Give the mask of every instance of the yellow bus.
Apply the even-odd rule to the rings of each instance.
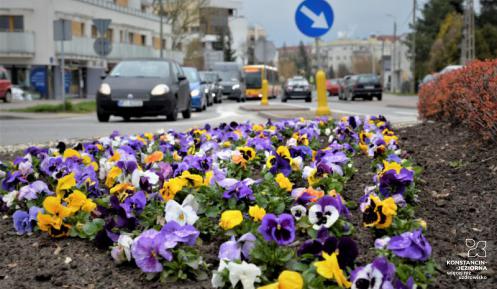
[[[267,78],[268,82],[268,98],[275,98],[280,94],[281,90],[281,86],[279,82],[279,76],[277,68],[271,66],[265,65],[248,65],[243,67],[245,78],[245,84],[246,88],[245,95],[247,99],[258,99],[262,98],[262,80]]]

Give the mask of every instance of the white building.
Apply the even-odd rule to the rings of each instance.
[[[121,59],[134,58],[158,58],[160,54],[160,26],[159,17],[151,13],[151,0],[0,0],[0,64],[7,68],[10,72],[13,83],[34,88],[47,97],[59,97],[61,93],[60,61],[61,55],[61,44],[54,41],[54,20],[63,19],[71,21],[72,41],[64,41],[64,51],[66,62],[66,81],[70,84],[65,88],[69,95],[84,97],[94,97],[104,69],[111,67]],[[106,38],[112,42],[112,52],[104,59],[96,54],[93,47],[95,39],[99,36],[91,19],[104,18],[111,19],[112,23],[106,33]],[[170,36],[171,28],[164,24],[164,56],[182,62],[183,53],[171,51]]]
[[[385,88],[392,91],[400,91],[404,82],[412,80],[412,74],[410,70],[410,61],[407,55],[408,49],[399,36],[394,42],[394,36],[373,36],[367,39],[340,39],[327,43],[320,43],[320,62],[326,71],[331,67],[336,75],[345,69],[349,74],[364,73],[375,73],[381,75],[383,82]],[[312,54],[316,56],[316,48],[313,46]],[[318,57],[314,57],[313,60],[315,65]]]

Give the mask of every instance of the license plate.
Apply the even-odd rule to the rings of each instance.
[[[139,100],[122,100],[118,101],[118,106],[121,107],[142,107],[143,105],[143,101]]]
[[[365,89],[374,89],[374,86],[365,86]]]
[[[293,90],[298,91],[303,91],[303,89],[301,88],[296,88]]]

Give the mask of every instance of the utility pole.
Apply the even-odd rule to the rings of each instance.
[[[412,15],[413,13],[412,24],[413,29],[412,36],[412,43],[411,64],[411,70],[412,76],[411,91],[414,95],[416,91],[416,31],[417,33],[416,23],[417,17],[416,19],[417,4],[417,0],[413,0],[413,8]]]
[[[391,90],[396,93],[397,87],[397,61],[398,63],[397,54],[397,23],[395,19],[394,24],[394,33],[393,42],[392,61],[392,69],[391,74],[392,72],[391,82],[392,80]]]
[[[160,58],[163,59],[164,55],[163,56],[164,44],[163,25],[164,9],[163,4],[163,0],[159,0],[159,7],[160,25]]]
[[[376,75],[375,63],[374,48],[374,43],[371,43],[370,46],[371,53],[372,69],[372,74]]]
[[[463,36],[461,47],[461,65],[464,65],[475,58],[475,41],[474,12],[474,0],[466,0],[464,13],[464,17]]]

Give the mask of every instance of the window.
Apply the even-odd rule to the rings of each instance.
[[[91,32],[91,36],[93,39],[97,38],[98,35],[97,30],[95,25],[92,25]]]
[[[106,32],[105,34],[105,38],[107,39],[111,42],[113,42],[114,38],[113,40],[113,29],[109,28]]]
[[[0,18],[0,31],[7,32],[17,32],[24,31],[24,19],[22,15],[1,15]]]
[[[83,22],[79,24],[81,25],[80,26],[81,36],[84,37],[86,36],[85,25],[85,23]]]
[[[122,29],[119,33],[119,39],[120,43],[125,43],[125,34],[123,30]]]
[[[134,34],[133,32],[129,32],[128,35],[128,43],[132,44],[134,39]]]
[[[0,80],[8,80],[8,78],[6,72],[2,71],[0,71]]]
[[[142,43],[140,43],[142,46],[146,46],[146,35],[141,35],[141,41],[140,42]]]

